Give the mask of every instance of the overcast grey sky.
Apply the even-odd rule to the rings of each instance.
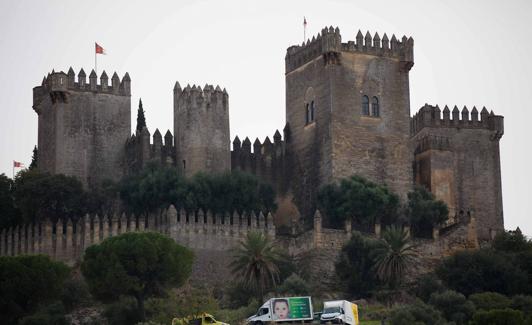
[[[406,1],[208,1],[48,1],[0,0],[0,172],[11,176],[13,159],[29,164],[33,147],[37,141],[37,116],[32,109],[32,88],[40,84],[44,75],[53,69],[67,71],[71,65],[77,73],[82,66],[88,74],[94,66],[94,42],[101,44],[109,54],[98,58],[98,71],[106,70],[109,77],[116,70],[121,78],[126,71],[131,75],[133,120],[138,100],[142,96],[149,129],[172,130],[172,88],[177,79],[182,85],[211,83],[226,88],[230,96],[231,139],[235,136],[263,139],[285,125],[284,57],[287,46],[303,42],[302,16],[308,17],[307,36],[315,35],[326,25],[339,26],[344,42],[354,39],[358,30],[414,37],[415,64],[410,73],[411,114],[425,103],[487,108],[505,116],[505,134],[501,141],[501,155],[505,226],[513,229],[519,225],[527,235],[532,235],[532,200],[529,189],[532,178],[530,144],[532,91],[529,80],[532,75],[532,42],[530,33],[532,25],[532,1],[482,1]]]

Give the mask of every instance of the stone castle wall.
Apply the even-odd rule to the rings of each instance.
[[[57,260],[63,261],[71,265],[81,260],[85,249],[91,245],[100,243],[107,238],[128,232],[139,232],[152,231],[164,234],[175,240],[176,242],[192,249],[196,255],[193,268],[194,272],[193,279],[197,281],[223,281],[230,275],[229,266],[231,249],[235,247],[246,237],[249,232],[261,232],[275,240],[275,227],[273,223],[271,213],[266,216],[261,213],[222,215],[214,215],[200,211],[194,214],[183,211],[178,212],[172,206],[158,215],[152,215],[147,218],[122,215],[111,217],[86,216],[75,221],[59,222],[54,223],[49,220],[36,224],[25,225],[3,230],[0,234],[0,256],[11,256],[25,254],[45,254]],[[210,269],[215,269],[218,274],[215,279],[211,279]]]

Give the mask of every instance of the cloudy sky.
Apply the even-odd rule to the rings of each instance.
[[[357,30],[411,36],[415,39],[415,65],[410,73],[411,114],[425,103],[485,107],[505,117],[505,134],[501,141],[502,180],[506,228],[521,227],[527,235],[532,235],[532,200],[529,189],[532,180],[530,135],[532,92],[529,79],[532,74],[532,44],[529,33],[532,29],[532,2],[525,0],[491,1],[429,1],[425,0],[411,1],[249,1],[50,1],[0,0],[0,9],[0,172],[11,176],[13,159],[29,165],[33,146],[37,143],[37,116],[32,109],[32,88],[40,84],[44,75],[54,69],[67,71],[71,65],[77,73],[82,66],[88,74],[94,66],[94,42],[101,44],[109,54],[98,58],[99,71],[105,69],[110,77],[115,70],[122,77],[126,71],[131,75],[133,110],[142,96],[150,131],[172,129],[172,89],[176,79],[181,85],[210,83],[227,88],[230,96],[231,138],[237,135],[250,138],[270,136],[285,124],[284,59],[286,48],[303,40],[303,15],[308,19],[307,36],[315,35],[326,25],[339,26],[343,41],[354,40]]]

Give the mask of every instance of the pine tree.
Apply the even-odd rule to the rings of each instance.
[[[137,114],[137,124],[136,129],[137,133],[140,133],[144,127],[146,127],[145,113],[143,109],[142,101],[143,100],[139,99],[139,106]]]
[[[29,168],[31,170],[36,169],[38,164],[38,151],[37,146],[34,146],[32,158]]]

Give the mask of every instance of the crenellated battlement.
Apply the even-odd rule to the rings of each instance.
[[[213,86],[206,83],[202,90],[201,86],[193,84],[192,87],[188,84],[183,90],[178,82],[175,83],[174,90],[174,96],[177,104],[182,108],[186,107],[189,108],[206,108],[217,107],[221,104],[225,109],[228,101],[228,93],[224,87],[223,91],[219,85]]]
[[[87,83],[85,70],[81,69],[77,76],[77,80],[73,69],[70,67],[67,74],[63,71],[57,72],[53,71],[43,78],[42,84],[33,89],[34,95],[34,104],[38,101],[40,96],[50,94],[52,100],[57,96],[62,96],[70,91],[87,91],[112,94],[122,96],[131,96],[131,79],[127,72],[121,80],[115,71],[111,78],[111,82],[109,85],[109,78],[104,70],[100,76],[100,81],[98,84],[98,76],[93,69],[89,76],[89,82]]]
[[[285,165],[286,147],[286,140],[287,134],[284,135],[284,141],[278,129],[273,136],[273,143],[268,136],[262,143],[257,137],[252,145],[250,140],[247,136],[242,143],[237,135],[233,141],[233,148],[231,152],[231,164],[232,170],[241,170],[256,175],[265,181],[278,186],[278,190],[284,186],[283,174]]]
[[[359,29],[355,39],[357,41],[349,41],[343,44],[340,32],[338,27],[334,28],[331,26],[322,29],[321,33],[302,43],[303,44],[289,47],[285,58],[285,64],[286,74],[322,55],[327,63],[329,62],[338,63],[340,59],[340,52],[347,52],[360,53],[377,56],[394,58],[405,63],[405,67],[408,71],[413,65],[413,48],[414,42],[412,37],[403,36],[399,41],[394,34],[390,40],[385,32],[382,38],[376,32],[372,37],[368,30],[365,37]]]
[[[480,129],[485,129],[493,131],[492,140],[497,140],[501,138],[504,133],[504,117],[499,115],[495,115],[492,110],[490,113],[484,106],[480,113],[475,106],[471,111],[465,106],[460,111],[456,105],[452,110],[446,105],[442,112],[438,105],[434,106],[426,104],[411,118],[411,135],[414,136],[424,128],[429,127],[457,128]]]
[[[164,166],[175,166],[175,153],[174,138],[169,129],[164,136],[164,144],[163,141],[163,137],[160,131],[157,128],[150,139],[150,133],[145,126],[141,131],[131,135],[131,137],[126,140],[126,158],[129,171],[131,173],[140,171],[148,162],[153,161]]]
[[[159,214],[154,214],[147,217],[121,214],[112,216],[85,216],[73,219],[54,221],[47,219],[42,222],[18,226],[14,228],[2,229],[0,233],[0,256],[11,256],[23,254],[46,254],[55,259],[73,263],[81,257],[85,249],[91,245],[97,244],[110,237],[129,232],[142,232],[149,231],[158,232],[169,236],[177,242],[194,249],[206,249],[218,251],[228,250],[237,245],[251,231],[262,232],[275,239],[275,230],[272,214],[259,212],[224,214],[215,214],[201,210],[190,212],[183,210],[179,211],[172,205]]]

